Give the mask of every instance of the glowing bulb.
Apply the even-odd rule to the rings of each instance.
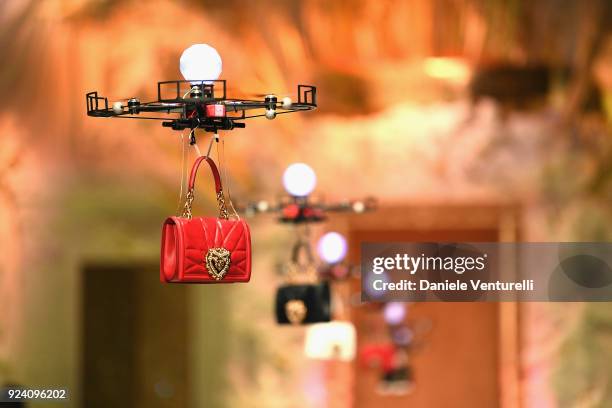
[[[266,212],[269,208],[269,203],[266,201],[262,201],[264,200],[257,202],[257,207],[258,211],[262,212]]]
[[[406,313],[405,307],[403,303],[399,302],[390,302],[385,305],[384,310],[384,318],[387,323],[391,325],[395,325],[399,324],[404,320]]]
[[[123,106],[122,102],[118,102],[120,101],[113,103],[112,109],[115,114],[119,114],[123,113]]]
[[[354,212],[359,213],[361,213],[365,211],[365,205],[364,203],[360,201],[357,201],[353,203],[352,207]]]
[[[284,109],[288,109],[291,108],[292,104],[292,101],[290,97],[284,97],[282,100],[282,106]]]
[[[218,79],[222,70],[222,61],[218,52],[212,47],[206,44],[194,44],[185,50],[180,57],[180,70],[184,78],[193,84],[199,82],[210,83],[214,80]]]
[[[283,175],[283,183],[287,192],[293,196],[302,197],[309,195],[314,189],[316,185],[316,175],[313,169],[309,166],[303,163],[293,163],[285,171]]]
[[[267,109],[265,113],[266,118],[270,120],[274,119],[276,116],[276,111],[273,109]]]
[[[347,244],[345,238],[340,234],[336,232],[328,232],[318,241],[318,252],[320,257],[327,263],[332,264],[339,262],[346,256],[347,250]]]

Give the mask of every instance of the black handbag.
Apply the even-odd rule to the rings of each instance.
[[[278,324],[303,324],[321,322],[327,322],[331,321],[330,292],[328,281],[316,284],[304,284],[300,285],[290,284],[279,287],[276,296],[276,316]]]
[[[312,254],[309,243],[305,241],[300,240],[294,245],[291,262],[286,266],[287,283],[277,289],[275,307],[276,319],[279,324],[291,324],[295,325],[322,322],[329,322],[331,318],[331,305],[330,288],[328,282],[317,282],[318,278],[317,271]],[[306,263],[300,262],[300,252],[304,252],[306,256]]]

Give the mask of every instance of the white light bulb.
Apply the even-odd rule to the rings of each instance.
[[[206,83],[210,83],[214,80],[218,79],[222,70],[222,61],[218,52],[212,47],[206,44],[194,44],[185,50],[180,57],[180,70],[185,80],[189,81],[193,84],[203,81]]]
[[[384,310],[384,318],[387,323],[391,325],[396,325],[401,323],[404,319],[406,314],[406,310],[404,304],[400,302],[390,302],[385,305]]]
[[[271,120],[275,118],[276,116],[276,111],[273,109],[267,109],[265,115],[267,119]]]
[[[257,207],[258,211],[262,212],[266,212],[269,208],[269,203],[266,201],[260,201],[257,203]]]
[[[283,183],[287,192],[293,196],[302,197],[309,195],[314,189],[316,185],[316,175],[313,169],[309,166],[303,163],[293,163],[285,171],[283,175]]]
[[[320,257],[326,262],[330,264],[334,264],[341,261],[346,256],[347,250],[347,244],[345,238],[340,234],[336,232],[328,232],[319,240],[317,249]]]
[[[112,109],[115,114],[119,114],[123,113],[123,103],[118,101],[113,103]]]
[[[282,100],[282,106],[284,109],[288,109],[291,108],[292,104],[292,101],[290,97],[284,97]]]
[[[359,213],[361,213],[365,211],[365,205],[364,203],[360,201],[357,201],[353,203],[352,207],[354,212]]]

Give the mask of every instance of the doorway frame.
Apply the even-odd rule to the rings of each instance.
[[[444,204],[434,203],[430,204],[384,205],[371,212],[360,214],[349,214],[332,218],[326,228],[340,233],[346,237],[350,237],[352,231],[385,230],[417,230],[482,229],[497,230],[498,242],[516,242],[520,240],[520,206],[513,203],[460,203]],[[518,302],[499,302],[498,313],[498,348],[499,352],[498,363],[498,382],[500,397],[499,408],[522,408],[520,373],[520,310]],[[357,255],[349,252],[348,259],[356,259]]]

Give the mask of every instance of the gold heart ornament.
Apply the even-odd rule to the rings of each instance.
[[[306,316],[307,312],[307,308],[303,301],[294,299],[289,301],[285,303],[285,313],[288,319],[291,324],[299,324],[303,321]]]
[[[217,280],[221,280],[227,273],[230,267],[231,260],[230,255],[230,251],[224,248],[210,248],[207,252],[205,256],[205,261],[207,270],[210,276]]]

